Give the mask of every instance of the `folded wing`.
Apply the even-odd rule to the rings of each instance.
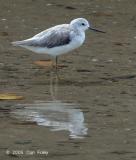
[[[13,42],[12,44],[16,46],[20,46],[25,47],[25,46],[32,47],[40,47],[44,48],[44,47],[48,48],[52,48],[55,47],[69,44],[71,40],[71,36],[70,31],[68,28],[68,27],[61,26],[59,27],[53,28],[46,31],[44,31],[31,38],[26,40]]]

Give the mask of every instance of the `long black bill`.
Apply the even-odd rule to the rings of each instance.
[[[89,27],[89,29],[94,31],[97,32],[105,33],[107,32],[103,31],[93,28]]]

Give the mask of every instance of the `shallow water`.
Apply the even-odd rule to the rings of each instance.
[[[136,59],[135,42],[135,24],[136,18],[135,14],[136,2],[132,0],[101,0],[101,2],[97,0],[92,1],[88,0],[83,1],[79,0],[66,1],[56,0],[57,1],[37,0],[20,1],[14,0],[0,0],[0,7],[1,12],[0,19],[0,93],[15,93],[18,95],[24,96],[24,100],[12,101],[0,101],[0,159],[8,160],[9,159],[49,159],[53,160],[57,159],[61,159],[65,160],[69,159],[114,160],[132,160],[136,159],[136,153],[135,148],[136,144],[135,127],[136,99],[135,84],[136,80],[135,63]],[[65,23],[76,17],[85,17],[96,27],[107,32],[106,34],[94,33],[88,31],[86,35],[86,41],[83,46],[69,54],[59,57],[59,63],[65,66],[59,69],[59,75],[60,79],[57,79],[55,71],[49,67],[44,68],[36,65],[35,61],[39,60],[50,59],[48,55],[38,55],[23,49],[11,46],[10,42],[23,39],[28,38],[45,29],[56,24]]]
[[[53,77],[50,77],[50,93],[52,100],[50,101],[34,101],[33,103],[29,104],[17,104],[16,109],[14,110],[10,113],[11,115],[12,116],[18,120],[29,122],[36,122],[37,125],[41,126],[50,127],[51,129],[51,131],[69,131],[69,137],[74,139],[83,138],[87,135],[87,132],[88,128],[87,128],[85,123],[84,114],[80,108],[80,105],[75,103],[68,102],[64,102],[56,98],[59,91],[58,80],[56,76],[54,80]],[[53,76],[52,73],[51,76]]]

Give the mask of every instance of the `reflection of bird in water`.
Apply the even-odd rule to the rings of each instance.
[[[21,41],[17,41],[12,43],[13,45],[22,47],[32,51],[38,53],[48,54],[56,58],[56,69],[57,67],[57,57],[62,54],[69,52],[81,46],[83,43],[85,39],[85,31],[88,29],[90,29],[94,31],[99,32],[105,33],[105,32],[95,29],[89,23],[86,19],[82,18],[78,18],[71,21],[70,24],[66,24],[58,25],[54,27],[52,27],[36,35],[31,38]]]
[[[86,126],[84,122],[84,115],[80,108],[79,110],[79,106],[78,104],[70,103],[63,102],[59,100],[57,100],[57,95],[59,87],[58,84],[57,77],[53,77],[53,75],[51,72],[51,76],[50,89],[51,93],[52,101],[36,101],[35,103],[29,104],[25,104],[25,106],[20,112],[20,109],[13,112],[13,115],[17,118],[27,121],[29,121],[36,122],[38,125],[50,127],[52,131],[63,131],[61,130],[69,131],[70,133],[70,137],[73,138],[83,138],[86,134],[87,136],[87,130]]]
[[[50,92],[52,100],[52,101],[56,101],[57,97],[58,89],[58,75],[54,75],[53,72],[50,72]],[[53,77],[54,76],[56,77]]]
[[[35,122],[39,125],[43,126],[50,127],[52,131],[61,131],[63,130],[68,131],[71,133],[69,134],[71,138],[83,138],[86,134],[87,136],[87,129],[84,123],[84,117],[83,112],[79,109],[76,108],[79,107],[75,104],[69,103],[64,103],[60,101],[52,101],[48,102],[40,101],[38,103],[38,101],[33,104],[25,104],[25,108],[21,110],[20,109],[13,112],[14,116],[19,119],[21,119],[25,121]]]

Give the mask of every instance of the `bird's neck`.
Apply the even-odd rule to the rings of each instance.
[[[85,31],[78,27],[73,25],[71,25],[72,30],[73,30],[78,34],[85,34]]]
[[[80,29],[77,29],[77,34],[82,37],[85,37],[85,31]]]

